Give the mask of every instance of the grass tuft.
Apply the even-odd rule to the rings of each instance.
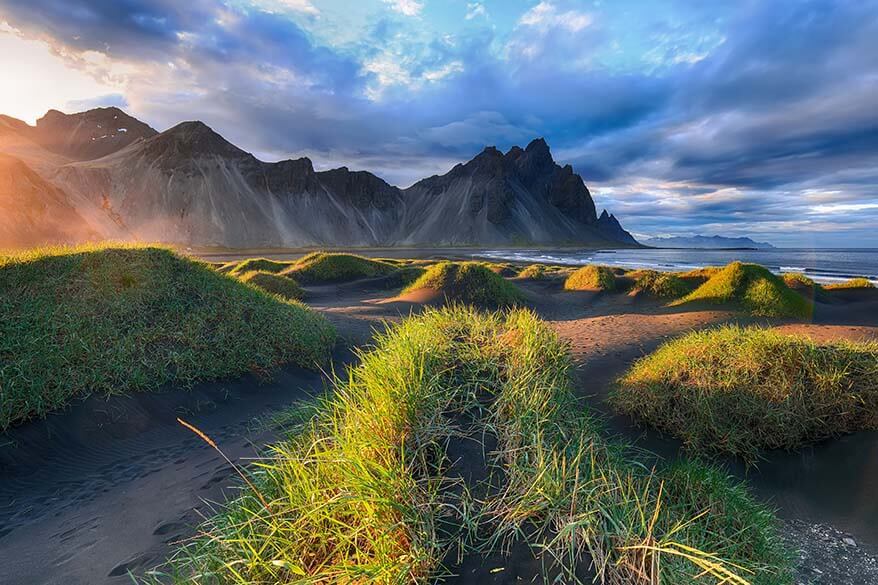
[[[629,451],[602,438],[599,426],[574,399],[567,346],[529,310],[487,314],[456,305],[409,318],[382,335],[346,380],[335,379],[335,392],[320,403],[313,417],[301,424],[257,466],[241,496],[203,526],[201,536],[185,545],[156,578],[181,583],[431,583],[443,572],[441,562],[454,547],[468,553],[493,550],[512,540],[525,539],[536,554],[546,556],[574,583],[575,563],[592,561],[600,581],[611,584],[708,583],[776,585],[789,582],[787,555],[777,539],[774,517],[739,485],[717,470],[691,461],[665,470],[650,470]],[[446,449],[449,439],[473,423],[477,427],[467,436],[495,435],[499,446],[488,462],[505,484],[487,494],[485,501],[468,498],[465,487],[445,476],[451,463]]]
[[[612,269],[604,266],[592,265],[587,265],[570,274],[565,281],[564,286],[564,290],[576,291],[581,290],[604,291],[614,291],[617,283]]]
[[[792,290],[803,296],[807,299],[815,301],[826,301],[827,295],[823,286],[804,274],[800,273],[783,273],[781,277],[786,285]]]
[[[408,292],[425,289],[434,290],[444,295],[447,300],[451,301],[490,307],[510,306],[518,303],[524,298],[517,287],[489,269],[484,264],[477,262],[441,262],[430,267],[402,292]]]
[[[275,261],[264,258],[251,258],[238,262],[228,263],[220,267],[220,271],[237,276],[253,271],[266,272],[276,274],[290,267],[292,263]]]
[[[762,266],[737,262],[733,262],[715,274],[706,282],[694,291],[674,304],[682,304],[702,301],[716,304],[731,303],[737,304],[755,316],[808,318],[811,314],[813,307],[809,302],[788,288],[782,279],[778,277]]]
[[[186,386],[198,380],[216,379],[252,371],[267,372],[286,362],[312,368],[325,361],[334,342],[334,329],[321,317],[299,303],[283,301],[220,274],[205,264],[178,255],[168,248],[127,245],[90,245],[75,247],[45,248],[0,258],[0,389],[0,429],[59,408],[74,399],[91,393],[112,394],[155,389],[168,382]]]
[[[677,299],[689,294],[692,290],[689,284],[678,276],[672,273],[661,272],[653,270],[639,270],[637,271],[629,272],[626,276],[634,279],[633,291],[648,293],[663,299]]]
[[[522,279],[539,280],[545,280],[548,276],[548,271],[546,266],[542,264],[531,264],[523,269],[518,275],[518,278]]]
[[[514,277],[518,275],[518,270],[516,266],[510,263],[502,263],[482,262],[489,270],[503,277]]]
[[[291,278],[266,271],[253,270],[242,273],[238,278],[241,282],[248,283],[253,285],[267,292],[278,295],[289,300],[300,300],[304,297],[304,292],[300,286]]]
[[[314,252],[305,256],[283,271],[283,275],[292,277],[298,282],[305,285],[312,284],[342,282],[387,275],[395,271],[397,267],[387,262],[372,259],[358,255],[342,253]]]
[[[685,279],[699,279],[703,281],[709,280],[712,277],[724,269],[720,266],[706,266],[706,267],[694,269],[684,272],[678,274],[679,277]]]
[[[615,407],[681,439],[692,449],[703,452],[726,452],[754,462],[761,449],[793,449],[808,443],[859,430],[878,428],[878,343],[856,344],[848,342],[816,343],[804,337],[783,335],[769,329],[726,327],[720,329],[694,332],[665,344],[652,354],[638,361],[622,379],[612,399]]]
[[[868,279],[861,277],[848,280],[844,282],[828,284],[824,286],[824,289],[829,290],[840,290],[863,289],[874,289],[875,285]]]

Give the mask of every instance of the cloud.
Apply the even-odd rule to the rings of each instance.
[[[424,175],[444,171],[492,143],[503,149],[545,135],[559,161],[570,163],[585,177],[597,200],[638,233],[723,232],[769,234],[792,241],[811,229],[847,241],[856,236],[878,244],[865,230],[878,221],[874,204],[878,187],[878,119],[873,114],[878,85],[878,10],[873,3],[821,0],[718,4],[673,0],[657,8],[652,2],[591,4],[587,12],[570,0],[542,1],[514,14],[506,3],[487,18],[490,2],[467,2],[463,20],[460,4],[367,0],[342,10],[306,0],[65,0],[0,1],[0,15],[25,38],[45,40],[70,67],[104,81],[96,97],[112,92],[127,101],[132,112],[161,130],[183,119],[201,118],[238,144],[269,159],[309,154],[320,167],[343,164],[372,170],[403,186]],[[335,43],[326,30],[345,30],[344,42]]]
[[[482,17],[487,18],[488,14],[486,7],[480,2],[467,3],[467,11],[465,17],[466,20],[472,20],[478,17]]]
[[[872,203],[865,203],[849,204],[841,203],[822,205],[817,205],[811,208],[810,213],[819,215],[830,214],[857,212],[878,209],[878,202]]]
[[[384,0],[385,3],[389,5],[395,11],[407,16],[416,16],[420,14],[423,9],[424,5],[416,0]]]
[[[593,20],[592,16],[586,13],[574,10],[564,11],[559,11],[555,4],[544,0],[522,15],[518,22],[520,26],[531,27],[545,31],[553,29],[563,29],[576,34],[592,24]]]
[[[311,0],[253,0],[254,4],[268,10],[286,10],[313,16],[320,15],[320,10],[312,4]]]
[[[108,107],[112,106],[124,109],[128,108],[130,105],[124,95],[116,93],[117,94],[108,94],[86,99],[70,100],[65,103],[63,107],[63,111],[73,112],[77,112],[100,107]]]

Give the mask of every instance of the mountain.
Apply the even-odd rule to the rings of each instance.
[[[647,239],[643,243],[648,246],[666,248],[724,249],[735,248],[768,249],[775,248],[772,244],[764,242],[758,242],[746,237],[725,237],[717,235],[709,236],[696,235],[688,237],[677,236],[673,237],[660,237]]]
[[[106,238],[129,238],[199,246],[260,247],[416,245],[501,245],[554,244],[608,246],[638,246],[633,237],[606,211],[598,218],[589,190],[570,166],[557,166],[544,139],[533,140],[525,149],[514,147],[505,154],[492,147],[443,175],[428,178],[402,190],[367,172],[343,168],[317,172],[308,158],[267,163],[240,149],[201,122],[184,122],[160,134],[114,107],[70,115],[51,111],[33,127],[12,119],[0,118],[0,150],[29,155],[28,163],[50,181],[83,218]],[[4,132],[13,137],[4,142]]]
[[[570,165],[562,167],[556,164],[545,141],[537,138],[525,148],[514,147],[505,154],[493,147],[488,147],[468,163],[456,165],[448,174],[424,179],[404,191],[406,207],[403,232],[396,239],[405,244],[437,243],[442,244],[513,244],[517,243],[556,244],[568,243],[605,245],[609,242],[638,245],[629,234],[606,219],[599,223],[592,198],[580,176],[574,173]]]
[[[51,110],[36,122],[36,127],[29,131],[35,141],[49,151],[77,160],[90,160],[102,157],[115,152],[137,141],[157,135],[157,131],[115,107],[95,109],[71,115],[64,114],[56,110]]]
[[[0,152],[19,159],[32,169],[42,174],[50,174],[59,167],[70,162],[70,158],[48,151],[35,140],[34,131],[35,129],[24,122],[11,117],[0,115]]]
[[[20,160],[0,153],[0,248],[14,248],[36,241],[43,244],[70,243],[98,239],[98,234],[69,202],[65,194],[47,182]]]
[[[403,205],[401,192],[372,174],[342,169],[317,173],[307,158],[266,164],[230,143],[201,122],[184,122],[167,131],[97,160],[72,163],[60,168],[55,180],[70,193],[83,198],[89,197],[119,220],[115,223],[133,238],[203,246],[256,247],[327,245],[373,245],[390,243],[388,236],[399,224]]]

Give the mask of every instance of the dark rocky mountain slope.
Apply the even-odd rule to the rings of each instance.
[[[137,141],[157,135],[157,131],[115,107],[95,109],[75,114],[68,115],[52,109],[36,122],[36,127],[29,130],[33,139],[47,150],[77,160],[91,160],[111,154]]]
[[[267,164],[232,144],[201,122],[184,122],[160,134],[117,109],[109,108],[70,116],[50,111],[34,128],[12,119],[0,120],[0,128],[17,138],[8,144],[25,144],[52,162],[39,170],[105,238],[130,238],[202,246],[251,247],[418,245],[639,245],[607,212],[598,217],[589,190],[570,166],[557,166],[544,139],[535,140],[524,149],[515,147],[504,154],[491,146],[467,163],[457,165],[445,175],[427,178],[402,191],[370,173],[342,168],[317,173],[307,157]]]
[[[636,245],[636,241],[616,223],[612,225],[608,219],[598,220],[593,200],[581,177],[574,173],[570,165],[562,167],[556,164],[545,141],[537,138],[525,148],[514,147],[505,154],[490,146],[469,162],[455,166],[449,173],[422,180],[405,191],[406,213],[403,229],[396,240],[409,244],[431,243],[456,244],[621,244]]]

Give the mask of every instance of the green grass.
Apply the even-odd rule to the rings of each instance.
[[[680,278],[706,281],[724,269],[723,267],[717,266],[707,266],[705,267],[695,269],[677,274]]]
[[[787,286],[793,289],[813,289],[819,286],[814,280],[802,273],[787,272],[782,274],[781,277]]]
[[[586,265],[569,275],[564,284],[564,289],[572,291],[586,290],[599,291],[613,291],[616,287],[616,279],[612,269],[604,266],[592,265]]]
[[[184,545],[155,579],[180,583],[432,583],[442,571],[441,562],[458,546],[466,553],[494,550],[511,540],[526,539],[535,553],[550,557],[569,576],[575,563],[593,559],[602,583],[688,583],[704,572],[698,583],[788,584],[787,555],[777,539],[774,517],[740,486],[717,470],[691,462],[656,471],[640,463],[632,451],[604,439],[597,424],[574,398],[567,346],[530,311],[488,314],[456,305],[409,318],[377,338],[375,347],[345,379],[334,379],[335,390],[250,472],[251,486],[200,529],[200,536]],[[488,463],[505,484],[481,501],[449,476],[448,440],[468,429],[471,440],[493,434],[499,445]]]
[[[692,333],[664,345],[652,354],[638,361],[622,379],[611,401],[616,408],[681,439],[692,449],[703,452],[726,452],[754,461],[762,449],[794,449],[806,444],[857,430],[878,428],[878,344],[857,344],[846,342],[816,343],[803,337],[783,335],[769,329],[728,327]]]
[[[523,297],[517,287],[489,269],[484,264],[477,262],[441,262],[430,267],[416,280],[405,289],[403,293],[426,289],[437,291],[450,301],[489,307],[499,307],[513,305],[521,301]]]
[[[239,262],[229,263],[220,268],[221,271],[236,276],[244,274],[248,272],[255,271],[273,273],[278,273],[290,267],[293,264],[289,262],[280,262],[274,261],[264,258],[251,258]]]
[[[531,264],[523,269],[518,275],[518,279],[545,280],[548,276],[548,271],[546,266],[542,264]]]
[[[863,289],[874,289],[875,285],[867,279],[862,277],[854,278],[844,282],[825,285],[823,289],[830,290],[840,290]]]
[[[335,283],[388,275],[398,269],[395,265],[382,261],[375,260],[358,255],[341,253],[316,252],[303,257],[282,272],[283,275],[292,277],[301,284]]]
[[[155,389],[168,382],[186,386],[198,380],[217,379],[250,371],[267,372],[286,362],[312,368],[325,361],[334,342],[334,330],[323,318],[299,303],[282,301],[214,271],[206,265],[177,255],[167,248],[130,246],[84,246],[80,247],[42,249],[0,258],[0,385],[0,428],[58,409],[74,399],[91,393],[112,394]]]
[[[822,301],[827,300],[827,295],[823,286],[804,274],[800,273],[783,273],[781,277],[785,284],[792,290],[802,295],[807,299]]]
[[[735,303],[754,316],[808,318],[812,313],[812,304],[790,289],[781,279],[762,266],[737,262],[733,262],[712,276],[697,289],[674,304],[682,304],[694,302],[706,302],[716,304]]]
[[[650,270],[640,270],[629,272],[626,276],[635,280],[631,290],[638,292],[644,292],[653,295],[662,299],[678,299],[692,292],[692,287],[685,281],[675,274]]]
[[[482,262],[486,267],[493,272],[503,277],[514,277],[518,275],[518,270],[515,265],[508,263],[502,263]]]
[[[278,295],[289,300],[299,300],[303,298],[304,292],[300,286],[291,278],[266,271],[253,270],[242,273],[238,278],[241,282],[248,283],[253,285],[267,292]]]
[[[419,279],[428,270],[421,265],[406,265],[399,268],[388,276],[385,283],[389,287],[407,287]]]

